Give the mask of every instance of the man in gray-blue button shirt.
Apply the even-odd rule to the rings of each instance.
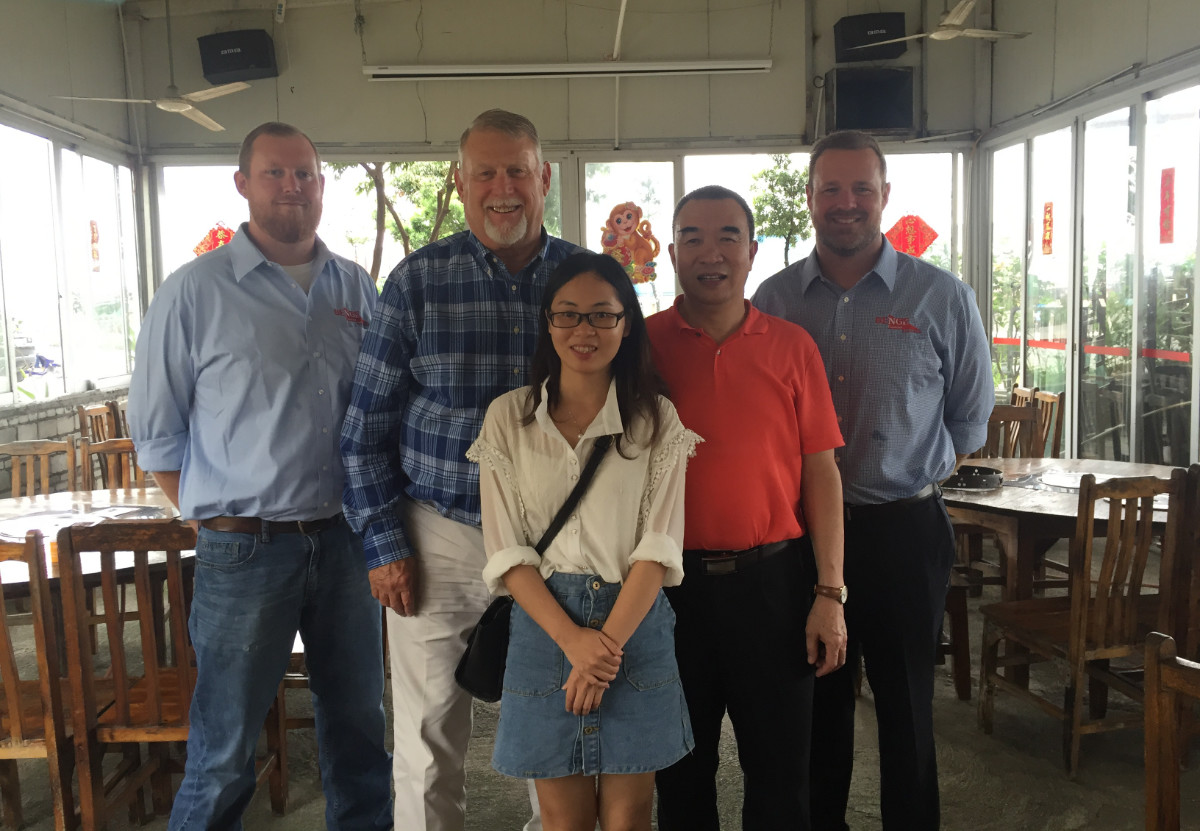
[[[391,828],[390,759],[384,747],[382,640],[379,606],[371,596],[361,543],[340,513],[345,478],[338,442],[357,353],[375,306],[376,289],[360,265],[330,252],[315,233],[321,217],[324,182],[316,149],[304,134],[288,124],[270,122],[252,130],[243,143],[235,185],[248,204],[250,217],[229,243],[179,268],[157,291],[139,334],[128,409],[130,428],[142,463],[187,519],[199,525],[194,596],[188,625],[198,662],[184,778],[172,808],[169,829],[241,828],[241,815],[254,790],[254,748],[299,632],[303,638],[314,703],[326,826],[341,831]]]
[[[850,643],[845,667],[815,682],[810,771],[812,827],[818,831],[844,830],[853,756],[855,667],[863,654],[876,708],[879,736],[882,819],[886,831],[928,831],[939,827],[940,811],[932,719],[934,656],[954,551],[953,532],[936,484],[952,474],[959,460],[983,444],[994,397],[989,348],[972,290],[950,273],[894,249],[879,228],[890,191],[883,154],[872,136],[847,130],[820,139],[811,151],[807,197],[817,241],[814,253],[763,282],[752,302],[762,310],[800,324],[813,336],[822,354],[845,443],[838,458],[846,505],[844,573],[850,596],[845,611]]]

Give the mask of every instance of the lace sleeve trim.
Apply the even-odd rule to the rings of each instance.
[[[685,428],[660,445],[651,461],[647,485],[642,497],[638,519],[638,539],[643,535],[649,518],[653,497],[665,476],[683,459],[694,458],[696,445],[705,441],[699,435]]]
[[[521,525],[521,531],[526,545],[531,545],[532,534],[529,525],[526,509],[517,480],[514,466],[510,458],[499,449],[483,439],[478,439],[470,446],[465,455],[468,460],[481,465],[486,464],[494,472],[500,476],[517,507]]]

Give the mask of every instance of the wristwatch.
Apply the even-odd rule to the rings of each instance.
[[[845,585],[837,587],[814,585],[814,595],[819,595],[833,599],[844,605],[847,601],[848,597],[848,590]]]

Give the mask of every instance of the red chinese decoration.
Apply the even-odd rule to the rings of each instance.
[[[1161,174],[1160,197],[1160,244],[1170,244],[1174,242],[1174,234],[1175,182],[1175,168],[1164,168]]]
[[[235,232],[222,223],[218,221],[207,233],[203,238],[200,243],[195,246],[193,250],[197,256],[204,254],[230,242],[233,237]]]
[[[921,256],[939,236],[921,217],[914,215],[905,215],[898,220],[886,234],[887,239],[897,251],[914,256]]]
[[[93,263],[92,272],[98,272],[101,270],[100,265],[99,236],[98,221],[90,220],[90,228],[91,258]]]
[[[1048,202],[1044,204],[1042,239],[1042,253],[1050,256],[1053,252],[1053,202]]]

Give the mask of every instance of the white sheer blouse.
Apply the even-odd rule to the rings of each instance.
[[[624,459],[614,444],[605,455],[579,504],[541,558],[534,547],[573,488],[599,436],[623,432],[614,384],[610,384],[606,403],[573,449],[563,437],[549,416],[544,390],[533,424],[521,425],[530,387],[514,390],[495,400],[489,408],[480,435],[467,452],[467,458],[480,464],[483,535],[488,562],[482,574],[492,594],[507,594],[500,577],[517,564],[534,565],[545,578],[554,572],[596,574],[607,582],[622,582],[635,561],[657,561],[667,567],[664,586],[678,585],[682,579],[682,542],[684,526],[684,486],[686,465],[701,437],[683,427],[671,402],[660,397],[661,424],[657,440],[647,448],[648,424],[635,425],[633,442],[623,441]]]

